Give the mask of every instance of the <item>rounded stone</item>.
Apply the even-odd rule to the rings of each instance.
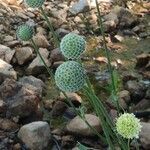
[[[35,122],[33,122],[25,125],[21,127],[21,128],[18,133],[18,137],[25,143],[27,147],[33,150],[42,150],[47,147],[51,136],[50,133],[50,128],[47,122],[39,121]]]
[[[68,131],[74,134],[79,134],[85,136],[93,136],[94,134],[93,132],[82,119],[78,116],[76,117],[69,122],[66,127],[67,131]],[[98,117],[94,115],[90,114],[85,114],[85,117],[88,123],[100,133],[102,130],[101,123]]]

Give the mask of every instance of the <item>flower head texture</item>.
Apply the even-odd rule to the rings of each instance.
[[[29,7],[34,8],[38,8],[42,6],[45,0],[25,0],[25,2]]]
[[[67,92],[75,92],[80,90],[84,85],[85,81],[84,77],[85,75],[83,67],[78,62],[72,61],[68,61],[66,62],[65,62],[58,67],[55,73],[55,80],[56,84],[62,91]]]
[[[116,128],[118,133],[125,138],[129,139],[138,138],[139,136],[140,130],[141,132],[141,127],[140,120],[137,118],[136,118],[134,114],[125,113],[121,115],[117,120],[116,124]]]
[[[78,59],[85,49],[86,42],[83,37],[80,36],[74,33],[70,33],[68,34],[64,37],[63,38],[61,41],[60,45],[60,49],[62,53],[66,58],[71,59]]]
[[[16,32],[18,39],[23,40],[21,41],[26,41],[30,40],[33,36],[34,30],[32,29],[34,28],[26,24],[19,26]]]

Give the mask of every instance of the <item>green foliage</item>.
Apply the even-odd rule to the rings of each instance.
[[[92,148],[87,147],[82,144],[78,142],[77,146],[79,150],[97,150]]]
[[[34,30],[32,29],[34,28],[26,24],[22,24],[24,25],[19,26],[16,32],[18,39],[23,40],[21,41],[26,41],[30,40],[33,36]]]
[[[86,42],[83,37],[80,36],[74,33],[70,33],[66,35],[62,40],[60,44],[60,49],[62,53],[66,58],[71,59],[78,59],[85,49]]]
[[[38,8],[42,6],[45,0],[25,0],[26,3],[29,7],[34,8]]]
[[[141,131],[141,127],[140,120],[136,118],[134,114],[125,113],[123,114],[117,119],[116,126],[117,132],[125,138],[129,139],[138,138],[139,136],[139,132]]]
[[[55,80],[56,84],[62,91],[67,92],[74,92],[78,91],[83,87],[85,82],[84,75],[85,75],[84,70],[81,65],[77,62],[73,61],[69,61],[65,62],[58,67],[55,73]]]

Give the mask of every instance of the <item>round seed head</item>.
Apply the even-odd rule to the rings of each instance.
[[[26,41],[30,40],[33,36],[34,30],[32,29],[34,28],[26,24],[19,26],[16,32],[18,39],[23,40],[21,41]]]
[[[139,136],[140,130],[141,132],[141,127],[142,127],[140,123],[140,120],[136,118],[134,114],[125,113],[121,115],[117,120],[116,124],[116,128],[118,133],[125,138],[129,139],[138,138]]]
[[[74,92],[78,91],[84,86],[85,80],[84,78],[85,74],[83,67],[78,62],[72,61],[68,61],[66,62],[65,62],[58,67],[55,73],[55,80],[56,84],[62,91],[67,92]]]
[[[38,8],[42,6],[45,0],[25,0],[25,2],[29,7],[34,8]]]
[[[66,58],[71,59],[78,59],[85,49],[86,42],[83,37],[80,36],[74,33],[70,33],[66,35],[61,41],[60,45],[60,49],[62,53]]]

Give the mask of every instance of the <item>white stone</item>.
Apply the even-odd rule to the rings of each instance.
[[[2,83],[6,78],[10,78],[17,79],[17,73],[16,72],[11,65],[7,63],[1,59],[0,60],[0,83]]]
[[[90,136],[94,135],[93,131],[89,128],[85,122],[78,116],[76,117],[69,122],[66,127],[66,129],[70,132],[75,134],[79,134],[85,136]],[[100,121],[98,117],[94,115],[90,114],[85,114],[85,117],[88,122],[91,126],[97,130],[97,132],[101,132],[102,130]]]
[[[33,39],[35,43],[38,47],[47,48],[50,46],[50,45],[45,36],[39,33],[37,35],[33,37]]]
[[[10,48],[4,45],[1,45],[0,43],[0,59],[1,59],[7,62],[8,63],[10,63],[14,55],[15,51],[10,49]]]
[[[42,150],[47,147],[51,136],[50,132],[50,128],[47,122],[39,121],[35,122],[33,122],[26,125],[22,126],[18,133],[18,137],[25,143],[27,147],[33,150]]]
[[[98,3],[102,2],[109,3],[113,2],[113,0],[97,0]],[[91,3],[94,2],[96,3],[96,0],[90,0]]]
[[[90,4],[92,8],[96,7],[96,0],[90,0]],[[109,3],[113,2],[113,0],[97,0],[98,4],[102,2]]]
[[[69,10],[71,13],[75,15],[81,12],[82,12],[86,11],[90,9],[90,1],[88,0],[79,0],[77,3],[73,4],[73,5]]]
[[[27,74],[31,75],[35,75],[43,73],[43,70],[45,70],[45,67],[42,61],[38,55],[31,63],[28,67],[26,71],[27,71]],[[40,52],[48,67],[50,67],[51,64],[48,59],[49,53],[49,51],[47,49],[41,48],[40,47],[39,52]]]
[[[139,135],[140,139],[140,140],[142,144],[142,145],[145,149],[149,149],[150,147],[150,123],[144,122],[142,122],[141,125],[142,125],[142,129],[140,133],[140,137]]]
[[[31,48],[29,47],[23,47],[21,48],[16,50],[15,56],[19,65],[22,65],[32,59],[33,53]]]
[[[43,81],[33,76],[25,76],[19,79],[19,83],[20,83],[28,89],[32,91],[38,92],[37,93],[41,96],[43,91],[46,86]]]

